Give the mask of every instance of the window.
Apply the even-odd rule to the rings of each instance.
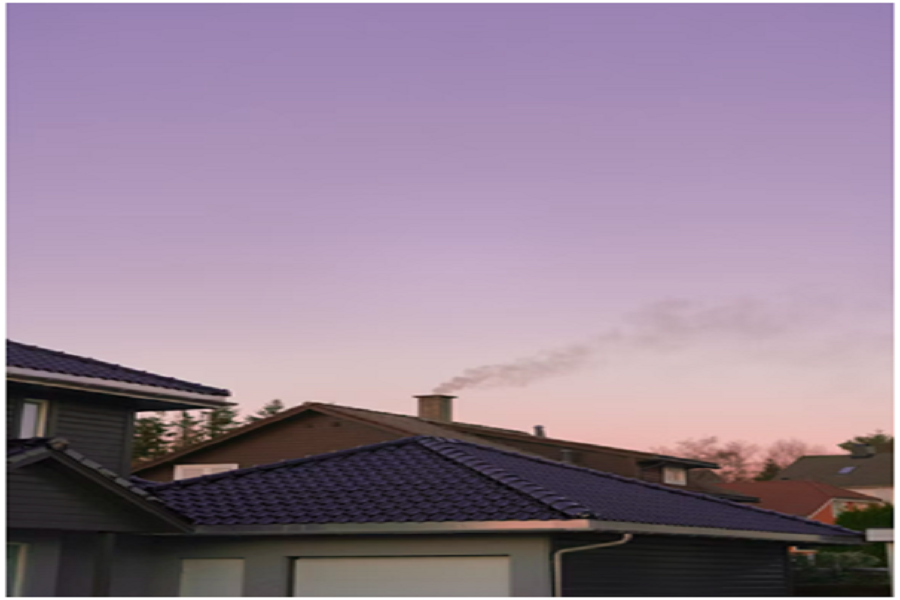
[[[687,473],[684,468],[674,467],[663,467],[663,482],[667,484],[676,485],[687,485]]]
[[[19,543],[7,543],[7,571],[6,576],[7,586],[6,591],[8,597],[22,596],[22,589],[24,576],[26,545]]]
[[[243,595],[244,560],[239,558],[216,558],[212,559],[182,559],[179,597],[238,597]]]
[[[188,464],[186,465],[176,465],[174,471],[174,479],[177,480],[197,477],[234,470],[239,468],[239,464]]]
[[[857,466],[849,466],[841,468],[838,472],[838,474],[848,474],[855,470]]]
[[[22,403],[19,420],[19,428],[18,437],[23,438],[40,437],[45,435],[48,409],[48,402],[44,400],[25,399]]]

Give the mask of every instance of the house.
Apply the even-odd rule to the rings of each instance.
[[[136,540],[117,557],[121,576],[112,588],[118,595],[306,596],[782,596],[790,593],[787,547],[791,544],[859,543],[860,533],[717,498],[456,439],[418,436],[272,464],[165,483],[143,482],[146,491],[194,523],[194,533]]]
[[[77,596],[108,595],[110,579],[108,566],[120,543],[134,535],[190,531],[191,523],[117,473],[128,473],[133,423],[135,412],[209,408],[227,405],[228,391],[78,356],[7,341],[7,594],[33,596]]]
[[[780,472],[778,476],[778,480],[812,480],[879,498],[886,502],[893,503],[893,444],[886,444],[878,447],[861,445],[854,447],[850,454],[832,455],[806,456],[800,458]]]
[[[719,486],[729,490],[759,498],[759,507],[787,514],[795,515],[826,523],[834,524],[837,516],[842,512],[872,505],[884,504],[882,499],[816,481],[800,480],[778,480],[776,481],[764,481],[720,483]]]
[[[789,593],[788,545],[857,544],[863,540],[860,533],[650,481],[607,473],[485,443],[422,435],[384,441],[329,453],[168,482],[156,482],[121,475],[93,458],[94,453],[108,457],[110,466],[126,464],[131,419],[135,410],[218,407],[226,403],[227,391],[32,346],[7,343],[11,438],[8,442],[8,595],[39,596],[553,596],[733,596],[784,595]]]
[[[134,464],[133,475],[155,481],[168,481],[324,453],[413,436],[422,435],[452,438],[533,455],[674,487],[717,495],[738,501],[755,501],[755,498],[720,488],[710,482],[692,477],[691,470],[717,468],[714,463],[550,438],[540,426],[534,434],[518,431],[457,422],[452,419],[454,396],[440,395],[418,396],[418,416],[408,416],[352,407],[310,402],[233,430],[224,435],[148,462]]]

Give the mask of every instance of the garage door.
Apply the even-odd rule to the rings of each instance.
[[[364,557],[342,558],[299,558],[295,562],[294,596],[313,597],[501,597],[510,595],[510,573],[509,556],[466,557]]]

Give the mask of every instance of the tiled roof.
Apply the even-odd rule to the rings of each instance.
[[[830,499],[839,499],[882,502],[879,498],[844,489],[814,481],[781,481],[718,483],[719,487],[760,498],[759,506],[768,509],[784,513],[802,516],[811,516]]]
[[[216,388],[169,377],[129,368],[115,364],[7,340],[7,366],[23,368],[53,373],[156,387],[172,390],[224,397],[231,395],[228,390]]]
[[[885,487],[893,487],[893,452],[886,452],[863,458],[854,458],[850,454],[838,455],[805,456],[800,458],[779,473],[778,479],[797,480],[814,480],[840,487],[856,487],[860,486]]]
[[[605,521],[816,535],[856,535],[848,530],[689,492],[457,440],[431,437],[414,437],[337,452],[152,486],[147,488],[172,508],[201,525],[242,525],[478,521],[528,521],[590,518]]]

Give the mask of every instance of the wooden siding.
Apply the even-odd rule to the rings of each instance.
[[[130,449],[134,413],[127,400],[97,394],[56,389],[17,383],[9,383],[7,388],[9,401],[7,412],[8,423],[15,423],[15,415],[22,400],[28,398],[47,400],[49,410],[46,436],[64,438],[70,442],[70,447],[91,459],[115,471],[127,473],[130,467]],[[14,427],[8,429],[8,436],[18,435]]]
[[[563,555],[563,595],[584,597],[735,596],[790,596],[789,569],[787,547],[783,543],[747,540],[636,535],[632,541],[621,546],[572,553]],[[553,550],[620,539],[619,535],[572,535],[556,536]]]
[[[570,455],[572,464],[602,471],[630,477],[640,477],[640,472],[635,458],[611,453],[592,452],[573,448]],[[480,437],[494,441],[557,461],[562,461],[564,457],[560,445],[543,443],[537,438],[532,441],[499,436],[495,437],[488,433],[480,432],[476,434]]]
[[[117,532],[156,531],[167,529],[152,517],[121,499],[115,497],[113,493],[86,479],[47,462],[42,462],[10,471],[7,477],[7,522],[9,528],[25,528],[82,531],[108,531]]]
[[[293,418],[262,428],[216,446],[200,451],[177,460],[175,464],[237,464],[243,468],[345,449],[396,439],[407,436],[393,433],[371,426],[318,413],[304,413]],[[154,481],[169,481],[173,479],[174,465],[169,464],[139,472],[139,477]]]

